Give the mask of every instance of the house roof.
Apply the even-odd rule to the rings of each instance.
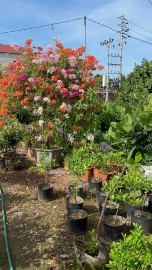
[[[22,54],[22,50],[16,51],[11,47],[11,45],[0,44],[0,53],[4,53],[15,54]]]

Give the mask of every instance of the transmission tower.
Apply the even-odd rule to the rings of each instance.
[[[122,61],[123,49],[123,45],[126,44],[127,32],[129,31],[128,24],[127,20],[125,19],[124,15],[121,16],[117,18],[121,20],[121,22],[118,26],[120,27],[120,31],[117,32],[120,33],[120,45],[119,43],[120,47],[120,67],[119,82],[119,89],[121,89],[122,79]]]

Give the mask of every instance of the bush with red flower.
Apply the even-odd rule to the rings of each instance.
[[[55,45],[54,49],[51,45],[46,46],[45,50],[39,46],[32,46],[32,39],[28,39],[25,43],[22,56],[13,61],[8,64],[8,73],[2,73],[0,81],[0,109],[1,127],[8,118],[16,117],[21,123],[21,119],[25,118],[25,114],[22,118],[22,113],[27,111],[27,115],[30,115],[30,121],[25,122],[27,124],[31,122],[37,130],[37,138],[41,135],[44,137],[51,136],[58,145],[67,142],[68,134],[76,134],[77,140],[81,139],[89,133],[92,126],[96,124],[97,118],[95,114],[100,109],[101,103],[96,92],[96,82],[93,76],[93,71],[97,69],[102,70],[103,66],[98,65],[98,62],[94,56],[89,56],[83,57],[85,50],[84,46],[74,50],[70,48],[65,48],[58,39],[54,39]],[[17,45],[13,43],[13,48],[17,50],[21,48]],[[41,134],[42,126],[44,134]]]

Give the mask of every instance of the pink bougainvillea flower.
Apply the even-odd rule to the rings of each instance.
[[[11,47],[16,51],[20,50],[21,46],[15,43],[13,43],[12,42]]]
[[[18,77],[17,76],[17,80],[25,80],[26,78],[26,74],[24,74]]]
[[[40,96],[35,96],[34,99],[35,103],[36,102],[40,99]]]
[[[77,97],[75,96],[79,96],[79,92],[75,91],[73,93],[72,91],[72,96]]]
[[[28,83],[29,82],[34,86],[36,83],[35,79],[31,77],[31,78],[28,79]]]
[[[22,86],[23,85],[19,84],[17,86],[18,89],[22,88]]]

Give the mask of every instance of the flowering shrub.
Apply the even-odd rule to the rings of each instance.
[[[50,136],[59,144],[63,143],[66,139],[68,134],[77,133],[77,138],[89,133],[91,126],[96,124],[96,119],[94,112],[100,110],[100,102],[95,90],[96,84],[92,71],[97,69],[102,70],[103,66],[98,65],[98,62],[94,56],[88,56],[81,58],[86,48],[82,47],[75,50],[68,48],[64,48],[58,39],[54,39],[55,43],[55,47],[48,45],[44,51],[41,46],[32,47],[32,39],[28,39],[25,43],[23,50],[23,54],[18,58],[8,64],[8,73],[3,73],[0,82],[0,124],[2,127],[5,123],[6,119],[16,117],[16,114],[18,120],[24,119],[24,123],[30,123],[31,119],[32,119],[34,125],[40,133],[37,137],[41,136],[45,137]],[[19,50],[21,48],[16,44],[11,45],[15,50]],[[25,119],[26,111],[27,110],[28,120]],[[41,134],[42,126],[44,134]],[[24,117],[21,115],[24,111]],[[30,112],[32,117],[28,116]]]

